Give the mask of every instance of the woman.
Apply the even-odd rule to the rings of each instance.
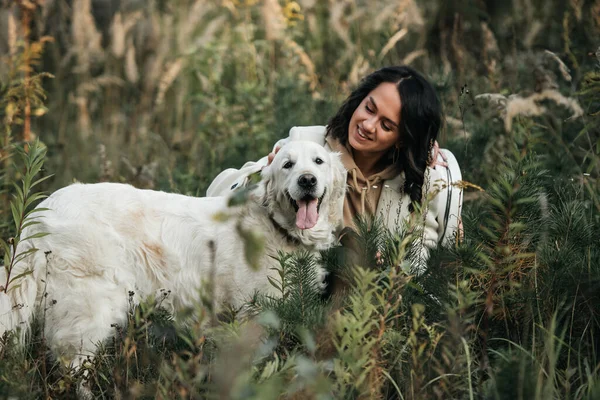
[[[447,150],[440,150],[434,145],[441,126],[442,112],[439,100],[432,85],[415,70],[406,66],[395,66],[380,69],[365,77],[345,101],[327,126],[293,127],[288,138],[281,140],[275,145],[275,150],[289,140],[312,140],[320,143],[328,149],[342,153],[342,161],[348,172],[348,189],[344,206],[344,224],[352,227],[355,215],[368,215],[380,217],[389,229],[396,230],[415,216],[415,205],[422,206],[423,226],[423,257],[427,258],[427,248],[434,248],[438,243],[449,242],[458,230],[462,201],[462,191],[450,184],[461,180],[460,170],[453,155]],[[207,191],[208,196],[224,195],[248,181],[248,176],[258,171],[272,160],[273,153],[258,162],[247,163],[240,170],[228,169],[217,176]],[[417,273],[422,272],[423,263],[418,263]]]

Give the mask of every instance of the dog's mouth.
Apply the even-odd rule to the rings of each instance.
[[[288,192],[287,195],[290,202],[296,213],[296,226],[300,229],[311,229],[317,224],[321,204],[326,193],[326,189],[322,196],[318,198],[308,194],[298,200],[294,200]]]

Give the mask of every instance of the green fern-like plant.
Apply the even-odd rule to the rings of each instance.
[[[277,278],[268,277],[270,283],[278,292],[278,296],[269,296],[261,294],[257,294],[251,305],[254,310],[258,312],[272,311],[279,319],[280,323],[278,331],[281,344],[297,344],[301,327],[312,328],[323,324],[327,310],[327,305],[322,296],[322,290],[317,265],[319,261],[315,255],[305,251],[288,254],[280,253],[278,258],[280,266],[276,268]]]
[[[18,251],[19,242],[36,239],[49,235],[45,232],[37,232],[26,237],[22,237],[28,227],[39,224],[40,213],[47,210],[46,208],[32,208],[36,203],[47,196],[42,192],[35,192],[35,187],[52,176],[50,175],[35,179],[42,169],[47,149],[37,140],[27,146],[16,149],[26,167],[20,184],[14,183],[15,194],[10,204],[15,231],[15,235],[7,240],[0,239],[0,244],[4,252],[4,266],[6,274],[6,279],[0,287],[1,291],[7,292],[11,288],[18,287],[11,284],[31,273],[31,269],[23,271],[14,276],[12,275],[15,265],[24,258],[36,252],[38,248],[32,247],[22,251]]]

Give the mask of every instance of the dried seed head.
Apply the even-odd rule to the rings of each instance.
[[[267,40],[274,40],[281,39],[285,30],[285,19],[282,8],[277,0],[265,0],[262,9],[263,18],[265,26],[265,33]]]
[[[570,82],[572,79],[569,69],[561,59],[554,53],[548,50],[545,50],[545,55],[547,56],[558,63],[561,74],[566,81]]]

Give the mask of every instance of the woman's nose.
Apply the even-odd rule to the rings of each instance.
[[[372,116],[368,118],[363,122],[363,127],[370,132],[373,132],[375,128],[376,124],[376,116]]]

